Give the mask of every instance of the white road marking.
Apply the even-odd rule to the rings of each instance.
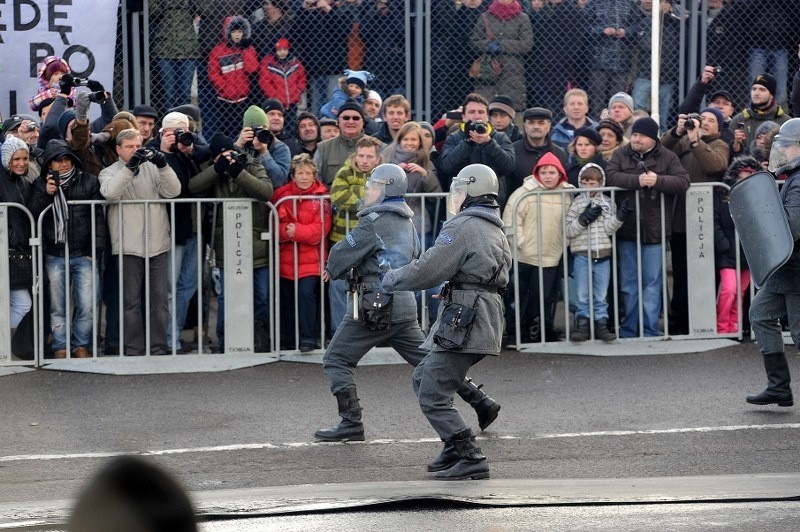
[[[377,439],[364,442],[333,443],[327,442],[290,442],[277,444],[271,443],[257,443],[156,450],[123,452],[104,452],[61,454],[39,454],[0,456],[0,463],[7,462],[61,460],[88,459],[107,458],[126,455],[157,456],[193,453],[226,452],[230,451],[272,449],[301,448],[328,445],[377,445],[435,443],[441,442],[438,438],[421,438],[417,439]],[[731,431],[800,429],[800,423],[786,423],[784,424],[754,425],[739,425],[661,429],[605,431],[570,433],[540,434],[529,438],[509,435],[487,438],[478,435],[478,439],[499,439],[518,440],[527,439],[532,440],[545,439],[599,437],[611,436],[615,437],[639,435],[728,432]]]

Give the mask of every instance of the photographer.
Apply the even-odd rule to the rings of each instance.
[[[15,137],[23,141],[28,145],[29,153],[29,171],[24,177],[29,183],[33,183],[40,172],[42,165],[43,150],[37,146],[40,130],[39,126],[34,117],[27,115],[18,115],[16,114],[3,121],[1,131],[4,138]]]
[[[143,299],[142,294],[147,274],[149,275],[150,341],[150,354],[159,355],[167,354],[168,299],[167,295],[168,253],[170,246],[170,223],[166,204],[150,203],[146,208],[141,204],[128,204],[120,205],[115,202],[126,200],[152,200],[177,197],[182,189],[175,172],[168,166],[166,155],[160,151],[142,147],[142,137],[137,129],[126,129],[116,134],[116,150],[119,160],[99,173],[102,196],[113,203],[106,208],[113,255],[117,261],[122,260],[123,312],[125,355],[146,355]],[[119,261],[114,267],[119,268]]]
[[[507,182],[514,169],[515,155],[511,141],[504,133],[494,130],[489,121],[489,103],[484,97],[476,93],[470,93],[466,98],[462,108],[462,122],[458,130],[447,137],[442,150],[441,165],[445,180],[449,181],[465,167],[471,164],[483,164],[490,167],[499,175],[499,204],[504,206],[510,186]]]
[[[277,139],[270,129],[269,119],[265,111],[260,107],[253,105],[246,110],[243,117],[243,128],[234,144],[238,150],[260,161],[267,173],[267,177],[271,180],[273,186],[277,188],[288,182],[288,178],[291,164],[291,152],[287,145]]]
[[[250,198],[263,202],[269,202],[273,193],[273,185],[262,163],[247,153],[239,153],[231,139],[219,133],[211,139],[210,151],[213,163],[188,181],[189,190],[193,195],[217,198]],[[260,236],[268,231],[269,224],[267,207],[262,203],[254,203],[252,213],[252,244],[255,317],[264,320],[268,320],[269,296],[268,290],[269,284],[268,266],[269,257],[268,242]],[[214,230],[214,238],[217,268],[224,269],[224,239],[223,216],[217,215]],[[222,289],[218,299],[217,329],[218,351],[224,353],[224,304],[225,298],[224,275],[221,275]]]
[[[169,265],[175,269],[176,287],[171,286],[171,273],[169,286],[170,302],[174,294],[176,300],[176,331],[178,338],[176,349],[181,349],[180,336],[184,324],[189,303],[197,288],[197,208],[195,204],[187,203],[177,203],[174,208],[175,222],[175,253]],[[169,112],[162,120],[162,127],[157,136],[148,145],[165,153],[169,165],[175,172],[181,184],[180,199],[193,197],[188,188],[188,181],[201,171],[201,165],[210,159],[210,152],[208,147],[199,142],[197,135],[190,130],[190,117],[180,112]],[[173,347],[171,319],[168,331],[168,346]]]

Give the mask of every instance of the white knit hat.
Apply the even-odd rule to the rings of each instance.
[[[367,93],[365,100],[373,100],[378,102],[379,106],[382,106],[382,99],[380,95],[377,91],[373,90],[369,90]]]
[[[171,112],[163,117],[162,122],[162,127],[167,128],[176,128],[180,127],[189,128],[189,120],[188,116],[182,113],[178,112]]]
[[[9,169],[13,155],[20,150],[24,150],[29,153],[30,150],[28,144],[19,138],[11,136],[7,136],[3,142],[1,150],[2,168]]]

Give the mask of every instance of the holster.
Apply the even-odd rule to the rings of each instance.
[[[468,339],[473,325],[479,302],[480,294],[476,294],[472,307],[463,304],[453,303],[449,297],[445,299],[445,306],[441,313],[437,330],[433,337],[434,343],[444,349],[450,351],[459,351],[463,349]]]

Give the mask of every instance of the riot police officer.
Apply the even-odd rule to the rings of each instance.
[[[785,353],[780,317],[787,318],[793,340],[800,348],[800,246],[797,242],[800,238],[800,118],[793,118],[783,124],[774,139],[770,153],[769,169],[777,178],[786,180],[779,193],[794,243],[794,248],[787,262],[771,275],[753,298],[750,311],[751,326],[763,357],[769,385],[762,393],[745,397],[749,404],[763,405],[776,404],[782,407],[793,406],[793,398],[790,386],[790,370]],[[748,256],[748,261],[757,260]]]
[[[501,344],[503,307],[502,294],[507,284],[512,260],[497,201],[498,179],[494,171],[486,165],[474,164],[464,167],[453,180],[448,201],[448,211],[453,217],[444,224],[434,245],[418,259],[399,269],[389,271],[383,276],[382,287],[386,290],[417,290],[431,287],[447,281],[444,303],[440,306],[437,320],[422,347],[430,351],[415,369],[413,376],[414,388],[423,412],[444,443],[444,449],[428,467],[428,471],[438,471],[435,478],[439,480],[484,479],[490,477],[486,458],[475,442],[475,436],[453,404],[452,399],[470,367],[489,355],[499,355]]]
[[[336,398],[341,421],[337,426],[317,431],[314,436],[321,441],[361,441],[365,439],[360,405],[354,379],[354,370],[361,358],[372,348],[384,342],[396,350],[404,360],[416,367],[427,353],[419,347],[426,340],[417,322],[417,306],[413,291],[386,292],[381,287],[380,274],[390,269],[402,267],[419,256],[420,244],[413,223],[413,212],[404,200],[407,189],[406,172],[395,164],[382,164],[373,170],[366,184],[362,209],[358,214],[358,225],[331,249],[323,276],[325,280],[347,278],[351,285],[345,317],[326,350],[323,361],[323,370],[330,382],[332,392]],[[475,408],[481,428],[485,428],[497,417],[500,406],[467,378],[464,374],[458,393]]]

